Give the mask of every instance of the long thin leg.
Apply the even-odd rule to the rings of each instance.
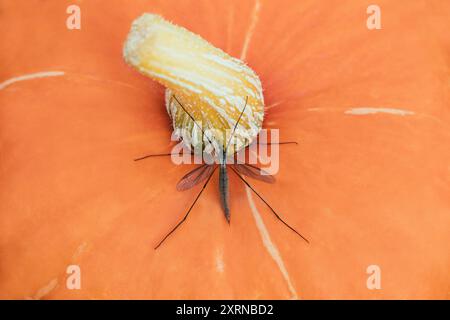
[[[134,161],[138,161],[146,159],[152,157],[168,156],[175,155],[180,155],[183,153],[163,153],[161,154],[152,154],[143,156],[139,158],[134,159]],[[193,154],[192,152],[191,155]]]
[[[227,151],[229,144],[231,141],[234,135],[236,129],[245,110],[248,102],[248,95],[246,98],[244,107],[238,118],[237,122],[236,122],[232,132],[226,146],[225,147],[225,153],[226,155]]]
[[[230,165],[231,168],[236,174],[252,191],[266,204],[276,217],[279,221],[280,221],[286,226],[293,231],[298,235],[305,241],[309,244],[309,240],[307,239],[292,227],[283,220],[275,211],[258,193],[239,173],[231,166]]]
[[[186,214],[180,222],[163,238],[157,245],[154,249],[158,249],[165,240],[182,224],[187,218],[189,214],[199,198],[209,182],[217,167],[215,167],[213,171],[210,175],[207,180],[203,186],[201,191],[198,194],[196,198],[190,207]]]
[[[288,141],[286,142],[278,142],[261,143],[258,142],[257,144],[264,145],[270,145],[274,144],[281,145],[293,144],[298,145],[298,143],[294,141]],[[234,155],[239,152],[243,150],[243,149],[239,150],[236,150],[233,155]]]
[[[290,141],[286,142],[276,142],[262,143],[258,143],[264,145],[269,145],[276,144],[280,145],[293,144],[298,145],[298,143],[294,141]]]

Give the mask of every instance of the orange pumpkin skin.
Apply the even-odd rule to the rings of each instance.
[[[367,1],[311,1],[260,1],[259,11],[255,9],[255,2],[211,1],[182,2],[174,7],[172,1],[132,2],[116,0],[105,6],[95,1],[82,2],[82,30],[72,31],[65,29],[66,9],[71,1],[4,1],[0,26],[6,44],[1,53],[0,82],[24,74],[56,70],[65,71],[63,76],[17,82],[0,90],[0,297],[18,299],[220,298],[277,299],[300,298],[318,299],[351,298],[385,299],[396,298],[449,298],[450,188],[450,117],[448,109],[448,1],[407,2],[377,1],[382,10],[383,30],[370,32],[365,26]],[[231,227],[222,218],[215,176],[185,224],[156,252],[152,247],[182,216],[199,189],[181,193],[174,190],[177,180],[194,166],[176,166],[164,158],[135,163],[131,159],[143,154],[171,150],[170,129],[161,87],[127,67],[121,57],[122,45],[133,19],[149,9],[197,33],[230,54],[239,57],[254,15],[256,20],[245,59],[262,79],[268,109],[264,124],[265,128],[279,128],[283,140],[299,140],[299,146],[281,148],[280,171],[273,186],[251,181],[271,205],[312,241],[308,246],[276,220],[254,196],[253,200],[285,267],[273,259],[261,237],[245,188],[235,177],[231,176]],[[373,264],[382,267],[382,290],[367,290],[366,267]],[[66,268],[73,263],[81,267],[81,290],[66,289]],[[374,115],[361,108],[386,108]],[[387,110],[409,110],[412,114],[386,113]]]

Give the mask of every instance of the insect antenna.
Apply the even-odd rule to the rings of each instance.
[[[205,136],[210,144],[213,145],[211,140],[210,139],[205,133],[203,129],[196,121],[193,117],[185,108],[174,94],[173,97],[181,107],[185,113],[189,116],[194,123],[200,129],[202,133],[202,137]]]
[[[207,180],[200,191],[192,204],[186,214],[180,222],[178,222],[176,226],[160,241],[154,249],[158,249],[161,245],[177,228],[185,221],[196,203],[205,189],[209,182],[217,167],[215,167],[211,174],[209,176]]]
[[[277,219],[303,239],[305,241],[309,244],[309,240],[306,238],[292,227],[281,218],[276,212],[264,199],[238,172],[231,166],[231,168],[242,181],[259,197],[268,207],[276,217]]]
[[[246,96],[245,104],[243,109],[234,127],[230,137],[228,141],[226,147],[225,145],[225,150],[224,154],[226,155],[227,153],[228,147],[234,135],[236,129],[245,110],[248,102],[248,96]]]
[[[171,96],[174,98],[181,107],[185,113],[189,116],[194,123],[194,124],[198,126],[202,132],[202,137],[205,136],[210,144],[212,145],[212,143],[210,139],[205,133],[203,129],[196,121],[193,117],[185,108],[178,99],[175,95]],[[181,153],[163,153],[161,154],[151,154],[147,155],[134,159],[134,161],[139,161],[152,157],[169,156],[179,154]],[[191,152],[191,155],[193,155],[193,152]]]
[[[182,153],[165,153],[161,154],[151,154],[143,156],[139,158],[134,159],[134,161],[139,161],[152,157],[169,156],[174,155],[178,155],[176,154],[180,155]]]

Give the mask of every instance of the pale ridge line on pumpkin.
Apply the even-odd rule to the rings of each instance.
[[[30,80],[40,78],[50,77],[61,76],[65,75],[65,72],[61,71],[43,71],[45,72],[40,72],[29,74],[19,76],[8,79],[0,83],[0,90],[4,89],[10,85],[17,82],[22,81]]]
[[[223,252],[222,250],[218,250],[216,254],[216,269],[219,273],[223,273],[225,268],[223,258]]]
[[[47,284],[43,287],[38,290],[36,294],[35,293],[33,297],[28,297],[25,299],[35,300],[39,300],[45,297],[46,296],[57,287],[58,283],[58,279],[56,278],[54,278]]]
[[[277,106],[285,102],[286,101],[277,101],[279,102],[275,102],[265,107],[265,110],[268,110]]]
[[[254,204],[250,188],[246,185],[246,190],[248,202],[254,218],[258,230],[261,236],[264,245],[268,252],[272,258],[276,263],[283,277],[287,284],[289,290],[292,296],[291,299],[298,299],[298,295],[292,283],[288,272],[285,266],[282,258],[276,246],[272,241],[270,237],[269,233],[264,223],[258,210]]]
[[[72,257],[73,261],[74,260],[78,259],[81,255],[83,253],[84,253],[87,247],[87,242],[82,242],[77,248],[75,252]]]
[[[249,44],[253,35],[255,28],[259,18],[259,13],[261,5],[260,0],[256,0],[255,3],[251,17],[251,22],[248,30],[245,37],[243,47],[240,58],[241,60],[245,60],[245,59],[247,55]]]
[[[67,75],[70,81],[71,79],[72,81],[71,76],[75,76],[89,80],[90,80],[111,84],[122,86],[124,87],[142,91],[147,92],[148,88],[141,88],[137,86],[132,85],[128,83],[120,81],[101,78],[91,74],[80,73],[66,72],[66,76]]]
[[[361,107],[359,108],[353,108],[349,109],[344,112],[345,114],[358,115],[366,115],[380,113],[385,113],[389,114],[405,116],[406,115],[413,115],[416,113],[415,112],[407,110],[391,108],[387,108],[365,107]]]
[[[367,115],[379,113],[385,113],[393,115],[406,116],[410,116],[414,115],[426,118],[438,123],[447,127],[450,125],[438,117],[429,114],[423,113],[417,113],[413,111],[409,110],[392,108],[379,108],[367,107],[365,108],[355,108],[345,111],[345,114],[360,115]]]

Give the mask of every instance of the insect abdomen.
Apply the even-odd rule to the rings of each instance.
[[[226,165],[220,165],[219,174],[219,187],[220,199],[221,203],[226,219],[229,224],[230,221],[229,198],[228,187],[228,177],[227,172]]]

